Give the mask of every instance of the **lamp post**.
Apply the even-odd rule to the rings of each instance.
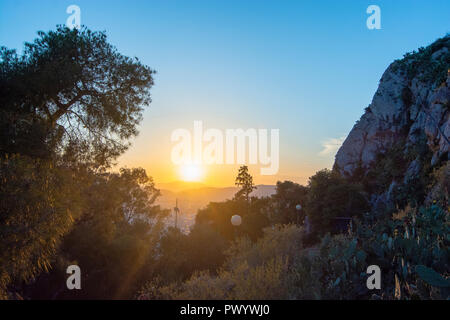
[[[237,227],[239,227],[241,225],[242,221],[242,219],[240,215],[233,215],[231,218],[231,223],[234,227],[235,233],[236,238],[237,236],[237,229],[238,231]]]
[[[299,204],[297,204],[295,208],[296,208],[297,214],[297,225],[299,225],[300,216],[302,208],[303,207]]]

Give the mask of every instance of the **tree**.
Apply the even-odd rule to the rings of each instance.
[[[108,165],[128,147],[130,138],[137,134],[137,125],[142,118],[143,107],[151,102],[149,91],[153,84],[153,70],[134,59],[121,55],[114,46],[108,43],[105,33],[91,31],[86,28],[70,30],[66,27],[58,26],[56,31],[38,32],[39,37],[32,43],[26,43],[22,56],[4,47],[0,48],[0,76],[1,136],[0,148],[2,153],[19,153],[34,156],[42,156],[41,149],[57,152],[67,160],[81,162],[99,166]]]
[[[318,235],[323,234],[333,229],[334,222],[334,218],[339,217],[352,217],[361,215],[369,209],[369,205],[362,191],[362,186],[348,182],[336,171],[332,171],[324,169],[319,171],[309,179],[309,189],[306,207],[306,212],[313,226],[313,231]]]
[[[235,236],[235,234],[233,226],[230,222],[231,217],[238,212],[245,212],[247,208],[246,203],[241,199],[237,200],[233,199],[231,200],[227,200],[223,202],[210,202],[205,208],[199,209],[196,216],[196,220],[195,224],[210,224],[220,235],[229,240],[233,239]]]
[[[274,209],[271,218],[274,223],[294,223],[299,219],[297,219],[299,214],[304,213],[299,211],[295,208],[299,203],[303,208],[306,204],[309,188],[290,181],[283,181],[285,182],[278,181],[276,185],[276,193],[272,197]]]
[[[61,237],[69,231],[74,219],[80,212],[79,199],[79,191],[76,185],[72,183],[74,171],[70,171],[63,168],[55,168],[47,161],[38,160],[16,154],[10,156],[0,157],[0,289],[0,299],[7,298],[6,288],[12,283],[31,279],[42,271],[48,271],[51,267],[51,259],[57,248]]]
[[[227,245],[226,241],[210,224],[196,224],[191,230],[188,235],[183,234],[179,229],[170,227],[161,239],[159,248],[157,272],[162,281],[169,283],[175,281],[184,281],[191,277],[195,272],[208,270],[213,273],[223,264],[225,258],[224,251]]]
[[[6,296],[6,289],[11,283],[29,279],[49,269],[52,257],[56,251],[60,240],[70,229],[74,222],[86,209],[86,199],[79,196],[90,186],[89,179],[105,169],[129,146],[130,139],[138,133],[137,126],[142,118],[143,107],[150,103],[150,89],[153,84],[153,70],[134,59],[121,55],[114,46],[108,43],[105,33],[91,31],[85,28],[79,30],[58,26],[56,31],[38,32],[38,38],[32,43],[26,43],[22,55],[4,47],[0,47],[0,194],[1,198],[0,235],[0,298]],[[124,193],[129,197],[140,197],[140,191],[121,178]],[[134,202],[130,214],[143,211],[145,204]],[[146,179],[141,172],[134,171],[121,173],[133,175],[132,179]]]
[[[244,197],[247,203],[249,202],[251,192],[256,189],[256,187],[253,183],[253,179],[251,175],[249,174],[248,170],[248,166],[244,165],[239,168],[239,170],[238,174],[235,180],[235,184],[236,186],[242,188],[236,193],[235,198],[238,199]]]
[[[42,275],[37,278],[36,283],[32,288],[31,297],[50,298],[77,298],[100,299],[132,298],[135,291],[144,282],[151,278],[155,262],[157,243],[161,238],[163,227],[161,219],[168,213],[153,204],[159,192],[154,186],[153,180],[147,175],[144,169],[135,168],[133,169],[120,169],[119,173],[94,174],[90,176],[88,185],[82,190],[83,208],[83,214],[75,220],[72,229],[62,237],[61,244],[58,249],[56,262],[60,260],[66,261],[64,266],[54,262],[52,270],[49,275]],[[65,269],[67,265],[76,263],[83,271],[83,290],[65,291],[65,281],[60,281],[61,273],[65,279]]]

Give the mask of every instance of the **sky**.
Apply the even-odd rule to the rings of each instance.
[[[450,0],[410,1],[361,1],[355,0],[333,1],[265,1],[261,0],[157,1],[111,0],[107,1],[55,0],[38,1],[0,0],[0,45],[21,50],[25,41],[33,41],[38,30],[47,31],[54,29],[57,24],[65,24],[69,14],[65,11],[70,4],[81,8],[81,24],[93,30],[106,31],[109,40],[122,54],[138,58],[157,72],[152,90],[152,103],[145,109],[144,118],[139,127],[140,134],[132,142],[132,147],[118,159],[117,167],[144,167],[157,183],[194,179],[211,186],[233,186],[239,164],[203,165],[191,170],[181,170],[170,158],[175,143],[170,140],[172,132],[181,127],[193,132],[194,121],[202,121],[204,129],[213,128],[221,130],[242,128],[279,129],[279,171],[273,175],[260,175],[260,164],[249,167],[256,183],[274,184],[279,180],[291,180],[304,184],[318,170],[332,167],[337,149],[371,101],[383,73],[390,63],[411,51],[428,44],[450,32]],[[368,29],[365,22],[370,15],[365,11],[369,5],[378,5],[381,11],[381,29]]]

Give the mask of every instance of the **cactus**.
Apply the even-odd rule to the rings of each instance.
[[[415,269],[415,270],[419,277],[423,280],[428,284],[435,287],[443,287],[447,288],[450,287],[450,282],[449,280],[444,278],[438,273],[432,269],[422,265],[417,265]]]
[[[364,281],[367,277],[366,270],[368,264],[377,264],[383,269],[384,281],[380,295],[384,299],[432,299],[436,298],[445,299],[450,298],[448,291],[450,279],[444,279],[450,272],[448,265],[448,243],[450,231],[449,216],[434,208],[420,208],[415,218],[415,225],[411,226],[400,220],[385,219],[375,222],[368,229],[363,221],[356,221],[356,227],[353,235],[343,235],[327,236],[323,238],[320,248],[321,256],[311,262],[311,278],[317,279],[316,271],[325,270],[322,276],[320,293],[322,298],[337,299],[369,298]],[[442,290],[430,290],[429,284]],[[439,273],[424,266],[433,266]],[[407,218],[411,218],[411,211],[407,211]],[[439,216],[437,221],[434,216]]]
[[[364,262],[366,258],[367,254],[362,250],[359,250],[356,255],[356,259],[357,258],[359,262]]]

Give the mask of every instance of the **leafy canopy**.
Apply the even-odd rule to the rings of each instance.
[[[44,149],[64,154],[68,159],[98,165],[107,165],[128,147],[130,138],[137,134],[137,124],[141,121],[143,107],[151,102],[150,92],[153,82],[154,71],[137,60],[121,55],[114,46],[107,42],[106,34],[102,32],[92,32],[86,28],[70,30],[66,27],[58,26],[56,31],[38,32],[38,38],[31,43],[26,43],[22,55],[18,55],[15,50],[10,50],[4,47],[0,48],[0,103],[2,116],[1,145],[2,152],[19,153],[28,153]],[[37,135],[37,139],[28,140],[33,134]]]

